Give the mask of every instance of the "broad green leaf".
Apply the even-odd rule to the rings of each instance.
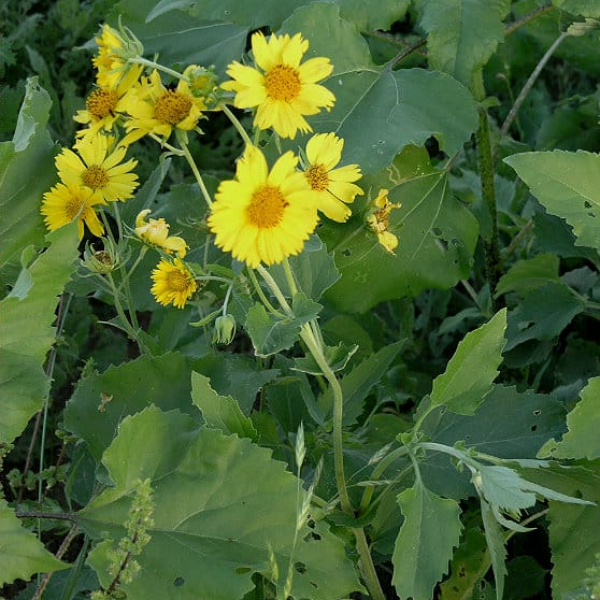
[[[600,458],[600,376],[589,380],[587,386],[581,391],[579,400],[572,411],[567,416],[568,430],[558,444],[554,443],[546,453],[542,450],[541,457],[547,457],[552,456],[556,458],[586,458],[591,461]]]
[[[6,268],[13,270],[18,267],[20,254],[24,247],[31,244],[37,247],[43,245],[45,229],[40,211],[42,196],[56,181],[54,162],[55,147],[46,128],[51,105],[50,99],[46,91],[39,86],[37,77],[27,79],[25,96],[20,112],[13,140],[0,143],[0,213],[2,217],[0,225],[0,267],[3,271],[6,283]]]
[[[390,229],[400,240],[394,256],[383,249],[374,233],[368,229],[362,217],[357,215],[342,225],[327,223],[322,226],[320,233],[330,249],[334,249],[336,264],[343,276],[325,295],[343,312],[365,312],[381,301],[405,297],[414,297],[425,289],[448,289],[470,273],[470,263],[477,239],[478,224],[472,214],[453,197],[448,187],[447,175],[437,172],[399,183],[389,190],[389,202],[402,204],[400,208],[392,210],[390,217]]]
[[[262,304],[256,303],[248,312],[244,326],[252,341],[256,355],[265,357],[289,348],[299,339],[301,326],[317,316],[322,307],[317,303],[309,299],[300,291],[294,297],[292,304],[293,316],[279,318],[268,313]]]
[[[551,340],[558,336],[574,317],[584,311],[586,307],[585,300],[568,286],[561,282],[547,284],[530,292],[520,304],[508,316],[507,338],[506,351],[511,350],[520,344],[532,340]]]
[[[479,328],[467,334],[459,344],[444,373],[434,380],[431,395],[431,402],[433,406],[444,404],[452,411],[461,414],[472,415],[491,390],[493,382],[498,374],[498,368],[502,361],[502,351],[506,342],[504,335],[506,327],[506,310],[502,309],[490,321]]]
[[[400,598],[411,598],[415,600],[431,600],[435,586],[447,572],[449,561],[452,557],[453,549],[458,546],[462,527],[460,519],[460,508],[456,501],[439,497],[427,490],[420,481],[415,486],[404,491],[397,498],[404,517],[404,522],[400,529],[392,558],[394,569],[392,582]]]
[[[279,33],[288,33],[292,35],[300,32],[310,41],[310,49],[306,56],[322,56],[330,59],[334,69],[333,76],[343,73],[363,69],[371,69],[375,67],[365,38],[361,36],[357,25],[340,16],[340,4],[325,2],[314,2],[296,9],[293,14],[285,20]],[[355,20],[355,13],[349,18]]]
[[[423,424],[423,430],[433,441],[451,446],[461,441],[478,452],[507,459],[533,458],[548,439],[561,436],[565,429],[565,405],[551,396],[535,393],[530,390],[520,393],[515,388],[495,385],[473,416],[461,415],[445,410],[443,406],[433,411]],[[462,499],[474,494],[468,473],[459,473],[448,457],[439,453],[429,455],[421,465],[422,476],[428,488],[437,494],[458,499]]]
[[[313,236],[306,244],[302,252],[297,256],[290,257],[289,262],[291,269],[295,276],[298,287],[308,298],[318,301],[326,290],[330,288],[340,278],[340,274],[335,265],[333,258],[328,252],[326,247],[317,236]],[[269,270],[281,289],[288,289],[287,281],[283,267],[279,265],[274,265]]]
[[[549,469],[527,470],[521,471],[526,478],[560,491],[566,495],[581,497],[596,504],[580,505],[558,502],[550,502],[548,518],[550,522],[549,531],[553,565],[552,574],[553,598],[568,598],[571,593],[580,588],[586,574],[585,571],[593,565],[600,550],[600,481],[600,460],[591,462],[582,462],[580,466],[566,467],[553,462]]]
[[[489,552],[496,585],[496,600],[502,600],[504,591],[504,580],[507,572],[505,564],[506,554],[505,541],[501,529],[489,504],[482,498],[480,498],[481,506],[481,513],[484,526],[485,537]]]
[[[243,414],[237,402],[230,396],[221,396],[214,391],[208,378],[192,371],[191,382],[191,393],[192,401],[201,411],[207,426],[215,429],[219,429],[226,434],[234,433],[241,437],[247,437],[255,442],[257,438],[257,433],[250,419]]]
[[[363,361],[340,381],[344,400],[344,414],[343,421],[346,426],[355,422],[362,412],[365,399],[373,387],[381,380],[402,347],[402,342],[398,342],[383,348]],[[322,395],[319,400],[320,405],[331,412],[333,404],[333,395],[329,387]]]
[[[92,374],[80,381],[67,405],[64,413],[65,427],[70,431],[85,440],[93,456],[99,460],[106,448],[111,444],[120,422],[128,415],[134,414],[142,410],[152,403],[166,410],[177,408],[184,412],[197,413],[190,399],[192,362],[187,358],[175,352],[154,358],[145,356],[117,366],[112,366],[102,374]]]
[[[421,15],[420,26],[428,33],[427,44],[429,64],[431,68],[448,73],[465,85],[471,86],[473,73],[481,69],[496,50],[498,44],[504,41],[504,30],[502,20],[508,12],[511,0],[417,0],[416,5]]]
[[[5,500],[0,500],[0,563],[2,567],[0,571],[0,585],[11,583],[16,579],[28,580],[35,573],[51,572],[68,568],[68,564],[55,558],[43,545],[34,534],[23,528],[15,514],[13,509],[9,507]]]
[[[584,245],[596,249],[600,248],[600,155],[583,151],[571,152],[557,150],[550,152],[536,152],[519,154],[508,157],[503,160],[513,168],[529,188],[531,192],[549,212],[565,219],[573,229],[578,245]]]
[[[552,0],[552,4],[560,9],[573,14],[593,18],[600,18],[600,0]]]
[[[72,224],[46,236],[51,245],[28,268],[31,286],[23,299],[11,295],[0,302],[0,350],[4,358],[0,363],[0,380],[3,398],[0,423],[0,441],[10,443],[23,431],[31,417],[42,408],[43,399],[49,383],[43,368],[45,357],[55,340],[55,329],[52,324],[55,320],[58,298],[72,273],[73,265],[77,257],[77,238],[76,225]]]
[[[539,254],[532,258],[517,261],[499,281],[496,292],[497,296],[510,292],[516,292],[522,294],[551,282],[559,282],[559,260],[556,255],[548,254]]]
[[[151,540],[138,558],[142,570],[131,583],[121,587],[130,598],[176,597],[182,599],[230,600],[241,597],[253,588],[251,577],[254,572],[269,573],[269,554],[271,548],[283,579],[291,556],[298,503],[296,478],[285,470],[285,464],[272,459],[270,451],[235,436],[224,436],[219,430],[198,428],[192,419],[175,411],[164,413],[154,406],[122,421],[117,437],[102,459],[116,487],[106,490],[78,515],[78,520],[90,536],[97,539],[107,535],[116,541],[124,534],[123,524],[130,506],[130,494],[135,481],[150,478],[154,492],[154,526],[148,530]],[[291,596],[319,600],[346,597],[352,592],[361,589],[352,563],[346,558],[343,543],[321,523],[314,531],[305,526],[300,533],[293,560],[302,564],[302,569],[295,569]],[[99,576],[104,584],[110,577],[99,571]]]
[[[476,106],[470,92],[453,78],[445,73],[415,69],[405,69],[397,71],[385,70],[379,72],[368,70],[358,70],[330,78],[326,84],[336,96],[337,100],[330,113],[323,112],[310,119],[315,131],[334,132],[345,140],[344,153],[346,161],[359,164],[363,173],[368,174],[376,173],[391,164],[395,156],[407,145],[422,146],[430,136],[434,136],[445,153],[451,156],[458,152],[477,127],[477,115]]]
[[[162,17],[165,13],[174,9],[188,9],[191,14],[210,21],[228,21],[254,29],[268,25],[274,30],[278,29],[284,19],[300,8],[309,3],[307,0],[266,0],[258,4],[241,2],[234,0],[200,0],[191,4],[184,0],[160,0],[154,7],[148,16],[149,21]],[[407,0],[394,1],[390,0],[334,0],[334,3],[339,5],[342,17],[355,22],[359,28],[364,30],[381,29],[388,29],[391,24],[403,16],[407,9],[409,4]]]

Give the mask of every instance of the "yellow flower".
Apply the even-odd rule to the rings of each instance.
[[[169,224],[162,218],[157,219],[151,218],[147,223],[145,217],[152,211],[147,209],[140,212],[137,217],[135,231],[136,235],[145,242],[161,248],[168,254],[175,252],[179,258],[184,258],[188,247],[184,239],[176,236],[169,236]]]
[[[344,141],[332,133],[314,135],[308,142],[306,148],[306,154],[309,164],[305,171],[305,175],[311,188],[315,194],[318,209],[331,219],[338,222],[345,222],[352,213],[345,203],[352,203],[357,195],[363,195],[363,190],[352,182],[356,181],[361,178],[360,168],[355,164],[346,165],[336,169],[333,168],[340,162]]]
[[[133,197],[133,193],[138,184],[138,176],[130,171],[138,164],[133,158],[123,163],[127,148],[120,146],[112,149],[112,137],[100,135],[92,138],[84,138],[75,144],[78,154],[69,149],[65,149],[56,157],[55,161],[59,175],[63,182],[75,186],[84,186],[98,193],[102,199],[108,201],[125,200]]]
[[[245,262],[251,267],[256,267],[262,262],[269,265],[281,262],[285,257],[300,253],[306,240],[315,229],[318,219],[317,210],[304,174],[295,170],[298,160],[291,152],[287,152],[278,159],[270,172],[264,154],[255,146],[248,146],[242,158],[238,161],[235,180],[223,181],[218,188],[208,221],[209,228],[216,234],[215,244],[227,252],[231,252],[234,258]]]
[[[394,250],[399,245],[398,237],[389,231],[389,216],[392,210],[402,207],[401,205],[392,203],[388,200],[388,189],[381,189],[378,195],[373,201],[374,212],[367,218],[367,223],[371,230],[377,233],[378,241],[388,253],[395,254]]]
[[[108,87],[98,87],[91,92],[86,99],[86,106],[85,110],[78,110],[74,118],[75,121],[88,127],[80,130],[76,134],[78,138],[98,135],[97,134],[102,131],[111,131],[124,109],[122,100],[129,87],[121,83],[116,88]]]
[[[120,32],[105,24],[102,29],[101,35],[95,40],[98,45],[98,55],[91,60],[97,69],[97,82],[100,87],[114,88],[121,83],[130,88],[138,80],[143,70],[143,65],[128,62],[128,58],[134,58],[143,54],[143,47],[141,43],[129,30]]]
[[[163,86],[159,74],[155,69],[148,78],[142,78],[142,83],[131,90],[124,98],[124,107],[130,118],[126,120],[125,125],[128,132],[123,141],[124,144],[132,143],[147,134],[152,133],[167,140],[174,129],[188,131],[195,128],[205,106],[203,98],[194,96],[191,92],[187,82],[181,79],[174,91]]]
[[[83,238],[85,224],[94,236],[102,236],[104,229],[93,207],[99,204],[104,204],[101,197],[88,188],[81,186],[59,183],[49,191],[45,193],[41,211],[46,225],[49,231],[53,231],[69,223],[77,217],[79,238]]]
[[[236,93],[234,105],[239,108],[257,108],[254,123],[260,129],[273,128],[281,137],[294,139],[297,131],[308,132],[313,130],[302,115],[316,115],[322,107],[330,110],[335,101],[335,97],[328,89],[316,83],[331,75],[333,67],[328,58],[320,57],[312,58],[300,65],[302,58],[308,49],[310,43],[299,34],[291,37],[287,34],[282,36],[272,35],[267,42],[261,31],[252,35],[252,46],[256,66],[264,72],[235,61],[229,66],[227,73],[233,80],[222,83],[222,88]]]
[[[186,302],[189,298],[197,289],[197,284],[191,272],[179,258],[176,258],[172,261],[162,259],[153,271],[151,277],[154,282],[151,291],[157,302],[165,306],[172,303],[176,308],[184,308]]]

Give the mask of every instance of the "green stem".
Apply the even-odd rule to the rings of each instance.
[[[290,289],[290,292],[293,298],[297,293],[298,291],[294,277],[287,257],[285,257],[283,263],[284,272],[286,277],[287,282]]]
[[[293,317],[294,314],[289,304],[283,295],[279,287],[273,278],[267,270],[263,266],[259,264],[256,269],[260,274],[263,279],[275,297],[286,314],[287,315]]]
[[[178,139],[180,146],[189,165],[199,186],[203,196],[208,206],[211,207],[213,203],[210,195],[205,185],[201,175],[191,154],[187,145],[187,144],[182,135],[179,135],[179,129],[178,131]]]
[[[244,141],[246,145],[250,146],[254,145],[248,134],[232,111],[228,108],[226,104],[222,104],[220,107],[231,122],[236,130],[240,135]]]
[[[175,78],[180,80],[187,81],[186,77],[180,73],[169,68],[154,61],[149,60],[142,57],[129,58],[128,61],[130,63],[134,63],[143,65],[147,67],[156,69],[170,75]]]
[[[361,571],[371,598],[373,600],[387,600],[381,587],[372,559],[365,532],[363,528],[357,528],[352,530],[356,539],[357,549],[359,553]]]
[[[257,279],[253,269],[251,267],[247,267],[247,271],[250,278],[252,282],[256,292],[266,309],[274,315],[280,317],[278,318],[283,318],[284,316],[281,312],[276,309],[272,305],[264,293]]]
[[[476,134],[478,153],[478,158],[482,192],[482,196],[491,219],[491,234],[488,240],[484,240],[485,254],[485,264],[486,278],[490,287],[490,293],[493,311],[496,310],[495,294],[498,282],[502,273],[502,267],[500,255],[494,176],[494,170],[487,111],[481,104],[478,109],[479,119],[479,126]],[[481,71],[474,76],[474,93],[477,100],[482,101],[485,96]]]

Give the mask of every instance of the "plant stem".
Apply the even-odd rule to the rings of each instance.
[[[496,310],[495,301],[495,293],[498,282],[502,273],[502,269],[500,256],[494,176],[494,170],[487,111],[481,104],[478,109],[479,117],[479,125],[476,135],[479,167],[481,182],[482,196],[491,219],[491,234],[488,240],[484,239],[485,257],[485,266],[486,278],[490,287],[490,293],[493,311]],[[474,96],[480,101],[484,100],[485,94],[481,71],[474,75]]]
[[[370,551],[364,530],[360,527],[352,530],[355,536],[357,547],[360,557],[360,566],[363,577],[372,600],[387,600],[382,589],[372,560]]]
[[[138,56],[138,57],[128,59],[128,63],[134,63],[143,65],[163,72],[170,75],[175,78],[181,80],[187,81],[187,79],[184,75],[165,66],[150,60]]]
[[[190,167],[199,186],[203,196],[208,206],[211,207],[213,202],[200,173],[195,162],[183,137],[179,135],[179,130],[178,133],[178,140],[182,151]]]
[[[226,104],[222,104],[220,107],[231,122],[236,130],[240,135],[244,141],[246,145],[250,146],[254,145],[251,140],[248,134],[232,111],[228,108]]]
[[[542,15],[555,9],[556,7],[551,4],[547,4],[534,10],[519,20],[509,24],[505,27],[504,35],[507,36],[513,33],[521,27],[525,25],[534,19]]]

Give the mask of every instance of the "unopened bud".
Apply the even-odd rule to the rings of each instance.
[[[235,318],[231,315],[228,314],[219,316],[215,321],[214,327],[213,340],[212,340],[214,344],[223,344],[225,345],[230,344],[234,337],[236,332],[236,323]]]

